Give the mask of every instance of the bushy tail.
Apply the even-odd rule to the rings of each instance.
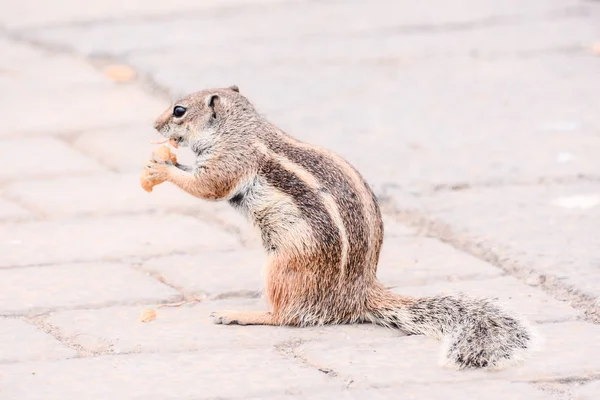
[[[470,298],[462,295],[452,296],[437,296],[414,299],[397,296],[389,292],[383,293],[379,290],[371,302],[369,319],[376,324],[398,328],[409,334],[422,334],[440,339],[443,344],[442,363],[459,369],[476,368],[499,369],[516,363],[524,359],[532,349],[533,333],[527,324],[519,318],[511,315],[488,300]]]

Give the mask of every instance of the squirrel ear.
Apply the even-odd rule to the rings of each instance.
[[[212,110],[213,119],[215,116],[216,118],[216,113],[215,109],[217,105],[218,106],[220,102],[220,98],[218,94],[211,94],[207,99],[207,104]]]
[[[218,94],[213,94],[208,97],[206,102],[209,107],[214,108],[217,103],[218,103],[220,99]]]
[[[229,87],[229,89],[235,92],[238,92],[239,94],[239,87],[237,85],[233,85]]]

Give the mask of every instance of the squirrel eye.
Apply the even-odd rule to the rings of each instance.
[[[178,118],[182,117],[186,112],[187,110],[185,107],[181,106],[175,106],[173,110],[173,116],[177,117]]]

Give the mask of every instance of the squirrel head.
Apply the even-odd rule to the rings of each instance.
[[[156,119],[154,126],[156,130],[166,138],[175,140],[178,145],[194,147],[194,143],[216,141],[221,134],[240,132],[239,125],[241,121],[248,120],[248,116],[255,113],[254,108],[246,98],[240,94],[238,86],[231,86],[227,88],[209,89],[193,93],[175,102]]]

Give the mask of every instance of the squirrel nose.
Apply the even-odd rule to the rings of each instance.
[[[161,131],[168,122],[171,116],[171,110],[169,109],[164,112],[156,119],[154,123],[154,127],[156,130]]]
[[[157,131],[161,131],[164,127],[168,121],[167,119],[163,118],[158,118],[154,123],[154,127]]]

